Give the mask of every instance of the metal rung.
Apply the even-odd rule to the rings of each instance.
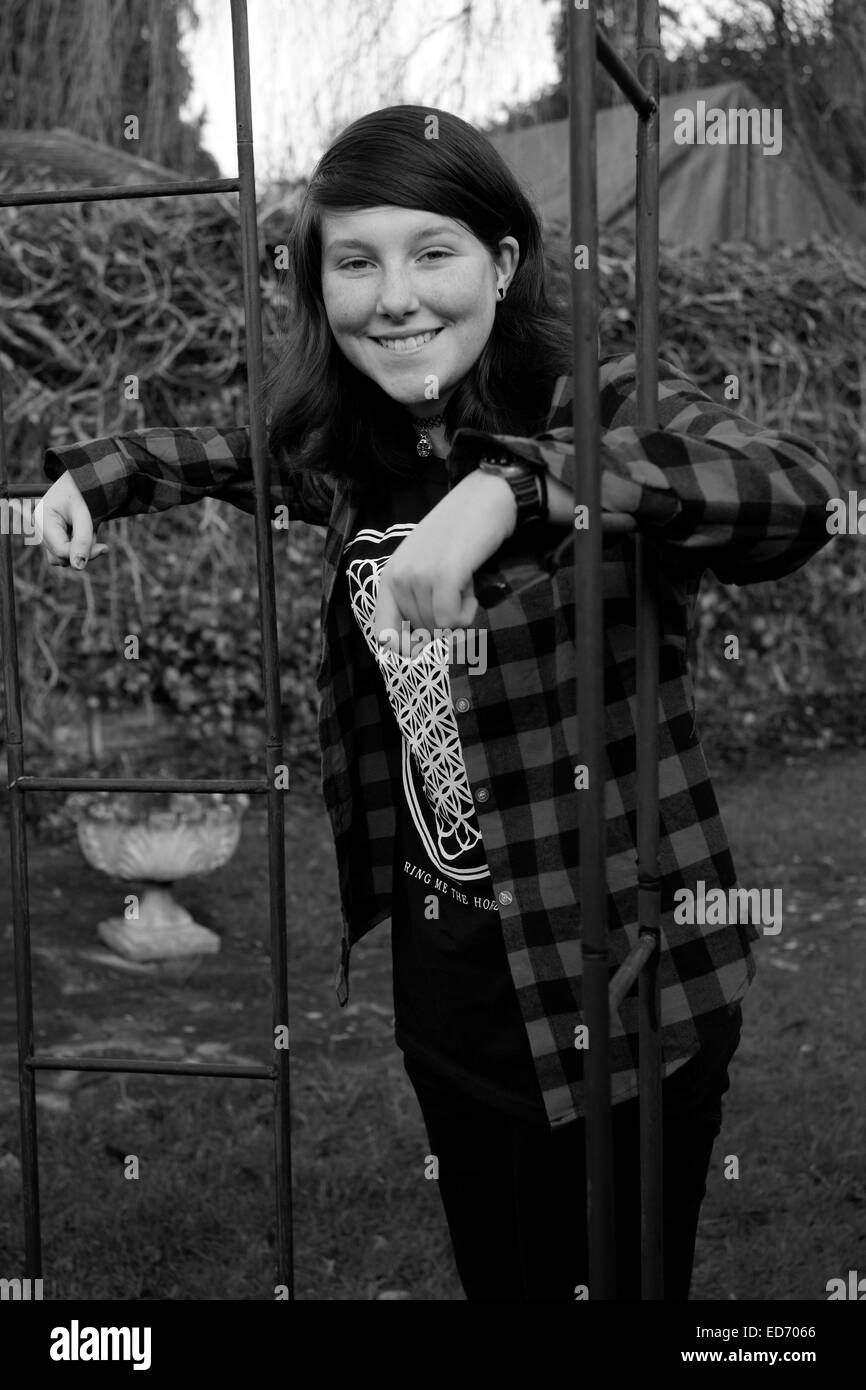
[[[32,1070],[126,1072],[132,1073],[226,1077],[269,1080],[274,1081],[277,1076],[277,1068],[256,1065],[192,1063],[178,1062],[162,1059],[149,1060],[124,1058],[62,1057],[50,1054],[37,1054],[24,1059],[24,1066]]]
[[[255,794],[265,793],[272,789],[266,780],[251,778],[233,778],[217,779],[195,778],[100,778],[21,775],[6,785],[10,791],[33,791],[56,790],[81,791],[101,790],[108,791],[124,791],[131,790],[154,793],[179,791],[211,793],[244,792]]]
[[[239,191],[239,180],[235,178],[201,181],[170,181],[144,185],[120,185],[68,190],[61,189],[38,192],[30,191],[18,194],[0,194],[0,207],[15,207],[62,204],[95,201],[109,201],[150,197],[192,195]]]
[[[655,933],[640,931],[637,944],[633,947],[612,978],[609,987],[609,1009],[615,1010],[658,945],[658,938]]]
[[[33,481],[33,482],[8,483],[4,485],[0,482],[0,499],[7,498],[22,498],[42,496],[54,485],[50,483]]]
[[[596,36],[596,54],[599,61],[630,102],[640,117],[647,119],[656,109],[656,102],[651,94],[638,79],[612,46],[601,29],[597,27]]]

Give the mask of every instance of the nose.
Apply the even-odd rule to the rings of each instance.
[[[376,312],[382,316],[393,319],[402,319],[419,308],[419,302],[410,268],[402,263],[383,266],[376,305]]]

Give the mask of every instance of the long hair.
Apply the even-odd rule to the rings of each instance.
[[[527,196],[490,142],[463,120],[445,111],[400,104],[365,115],[346,128],[319,160],[300,206],[289,242],[289,311],[285,346],[265,382],[269,403],[268,443],[272,453],[289,457],[294,467],[312,468],[363,482],[411,472],[417,440],[407,411],[347,360],[335,342],[326,315],[321,286],[321,215],[324,210],[353,210],[388,205],[431,211],[459,222],[495,255],[504,236],[514,236],[521,253],[506,299],[497,303],[493,328],[481,354],[448,401],[443,412],[449,437],[461,426],[499,433],[526,434],[542,429],[555,377],[570,371],[570,323],[549,302],[539,218]]]

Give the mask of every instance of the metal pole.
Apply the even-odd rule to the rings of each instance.
[[[37,1124],[35,1075],[26,1065],[34,1046],[29,898],[24,792],[17,784],[24,767],[22,710],[19,677],[11,527],[0,526],[0,555],[3,561],[0,576],[0,643],[2,647],[6,712],[7,754],[9,797],[11,876],[17,1032],[23,1206],[25,1242],[25,1278],[38,1278],[42,1275],[40,1213],[37,1156]],[[3,370],[0,366],[0,497],[8,510],[8,472],[3,401]]]
[[[612,1182],[613,1151],[610,1106],[608,974],[604,785],[605,751],[603,662],[602,549],[598,359],[598,248],[595,107],[596,0],[588,0],[586,9],[569,8],[569,144],[572,274],[575,508],[574,552],[577,697],[580,760],[588,769],[588,786],[580,792],[580,923],[584,1015],[588,1029],[588,1045],[584,1053],[590,1299],[615,1298],[614,1208]],[[585,507],[588,525],[582,522]]]
[[[267,735],[268,829],[270,905],[270,942],[274,1037],[281,1028],[290,1037],[289,1027],[285,852],[285,789],[276,783],[284,763],[270,504],[266,438],[257,216],[256,204],[247,10],[246,0],[231,0],[242,262],[246,335],[251,454],[255,484],[255,517]],[[277,1075],[274,1085],[275,1154],[278,1281],[287,1288],[290,1299],[294,1298],[292,1184],[289,1046],[275,1047]]]
[[[659,961],[660,952],[659,913],[660,902],[659,853],[658,702],[660,631],[657,593],[652,556],[645,537],[636,536],[637,598],[637,750],[638,898],[641,935],[648,934],[655,946],[639,976],[639,1067],[642,1260],[642,1296],[646,1301],[663,1299],[663,1181]],[[659,67],[660,45],[658,0],[638,0],[638,79],[653,97],[656,109],[638,121],[636,223],[637,388],[639,425],[649,429],[657,429],[659,308],[658,293],[659,225]]]

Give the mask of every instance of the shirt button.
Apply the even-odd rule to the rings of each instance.
[[[470,701],[464,697],[461,697],[456,700],[455,705],[456,710],[461,713],[467,712],[470,708]]]
[[[479,788],[474,794],[475,801],[481,804],[486,803],[489,799],[490,792],[484,788]]]
[[[513,896],[511,892],[507,891],[501,891],[498,895],[498,900],[500,905],[507,906],[513,902]]]

